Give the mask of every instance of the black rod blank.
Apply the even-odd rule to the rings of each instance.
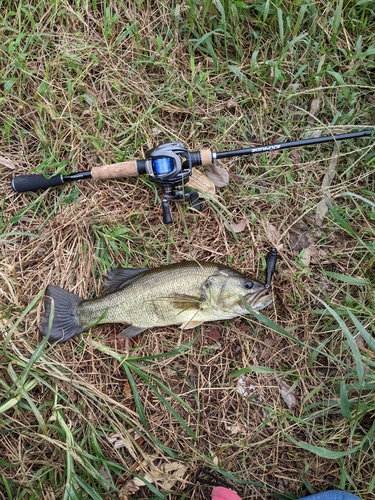
[[[251,155],[266,152],[291,148],[300,147],[316,144],[345,140],[374,135],[374,130],[366,130],[364,131],[321,137],[294,141],[256,147],[216,153],[216,159],[229,158],[229,157]]]

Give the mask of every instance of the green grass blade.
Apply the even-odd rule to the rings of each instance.
[[[310,294],[323,305],[332,316],[336,320],[345,336],[352,353],[355,362],[357,375],[359,382],[362,383],[364,379],[364,375],[365,371],[360,352],[358,347],[353,336],[349,330],[347,326],[343,320],[336,311],[321,299],[313,294]]]
[[[367,286],[371,284],[370,281],[363,278],[358,278],[351,276],[345,275],[338,273],[328,271],[324,271],[324,274],[337,280],[353,285],[358,286],[362,286],[366,285]]]
[[[349,397],[347,389],[344,381],[340,381],[340,401],[341,411],[343,416],[348,419],[351,419],[351,414],[350,410]]]
[[[249,366],[243,368],[239,370],[234,371],[229,374],[229,378],[235,378],[239,377],[248,373],[255,373],[270,374],[274,374],[279,373],[274,370],[270,368],[263,366]]]
[[[375,353],[375,340],[356,317],[350,310],[346,310],[353,323],[362,337],[365,341],[370,349],[372,349]]]
[[[312,445],[308,443],[302,442],[297,440],[291,436],[286,434],[285,437],[291,441],[294,444],[299,447],[320,457],[325,458],[329,460],[337,460],[343,457],[354,454],[360,450],[361,446],[359,445],[355,447],[348,450],[342,451],[336,451],[325,448],[320,446]]]

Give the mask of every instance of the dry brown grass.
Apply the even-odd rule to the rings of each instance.
[[[340,381],[356,381],[356,365],[340,328],[329,315],[310,313],[322,307],[316,296],[339,305],[350,303],[370,332],[374,325],[357,303],[371,307],[373,292],[336,281],[325,271],[373,280],[373,262],[361,243],[328,216],[321,227],[315,225],[315,209],[322,196],[321,181],[336,150],[330,146],[220,163],[230,171],[231,183],[198,214],[183,204],[173,206],[174,224],[163,226],[156,189],[145,179],[76,183],[42,193],[15,194],[8,186],[14,173],[84,170],[104,163],[144,156],[146,150],[160,143],[179,140],[195,151],[206,146],[221,150],[303,136],[307,128],[339,133],[365,123],[372,126],[373,89],[364,61],[353,58],[358,82],[350,85],[348,98],[327,69],[316,82],[313,70],[302,72],[297,93],[289,92],[296,72],[315,55],[314,33],[304,24],[309,41],[294,52],[291,47],[280,66],[286,78],[272,86],[274,67],[264,61],[276,61],[283,46],[279,38],[269,40],[276,14],[270,14],[270,29],[255,15],[232,19],[244,55],[237,55],[235,41],[228,33],[213,39],[216,64],[207,44],[191,50],[204,29],[214,29],[220,17],[213,4],[203,3],[210,13],[201,26],[185,4],[178,16],[163,2],[114,3],[106,8],[120,17],[109,30],[104,3],[63,3],[59,6],[40,3],[33,15],[41,24],[34,26],[14,5],[1,6],[8,44],[27,29],[34,35],[24,53],[18,45],[12,54],[1,49],[4,79],[16,78],[12,88],[2,94],[0,113],[3,131],[0,141],[1,155],[13,162],[15,170],[1,166],[2,186],[0,301],[5,342],[0,353],[1,405],[19,394],[19,401],[2,414],[0,495],[4,498],[125,498],[117,490],[105,491],[102,464],[119,491],[144,460],[156,460],[148,468],[178,461],[187,467],[182,477],[163,498],[209,499],[210,487],[196,482],[195,475],[200,466],[225,472],[244,498],[274,498],[278,494],[298,495],[338,487],[349,489],[367,499],[373,498],[373,443],[354,454],[335,459],[302,448],[287,438],[339,453],[357,446],[373,426],[373,407],[364,394],[354,394],[369,410],[347,419],[340,409]],[[274,304],[264,313],[300,343],[254,320],[239,319],[229,322],[203,325],[198,333],[171,328],[149,330],[131,342],[130,362],[123,343],[117,336],[120,325],[97,327],[84,336],[43,351],[30,361],[41,340],[38,327],[42,312],[42,290],[51,282],[86,298],[102,294],[102,275],[112,266],[155,266],[188,258],[226,263],[252,276],[263,278],[265,253],[275,245],[281,252],[274,285]],[[355,202],[335,196],[347,190],[361,194],[374,190],[372,143],[352,142],[342,145],[331,195],[364,242],[371,242],[373,219]],[[191,435],[150,387],[159,379],[171,392],[161,390],[167,402],[191,430]],[[335,45],[344,48],[348,38],[356,41],[356,32],[349,29],[350,17],[345,17]],[[146,430],[123,366],[131,371],[148,425]],[[297,405],[289,410],[280,392],[281,380],[292,386]],[[256,90],[228,69],[222,37],[227,40],[228,59],[249,77]],[[247,40],[254,29],[263,42],[258,66],[250,67],[251,55],[259,42]],[[351,66],[337,50],[332,56],[332,66],[345,77]],[[250,392],[246,398],[238,390],[239,377],[230,374],[247,367],[256,367],[243,375]],[[245,219],[247,229],[235,235],[227,225]],[[373,353],[363,345],[367,373],[372,371]],[[318,3],[320,21],[328,31],[328,10]],[[156,495],[144,486],[131,498],[150,498]],[[368,25],[361,34],[369,42],[374,19],[368,14]],[[118,449],[107,438],[117,433],[126,444]],[[313,96],[322,100],[315,117],[310,114]],[[9,68],[21,53],[26,56],[20,70]],[[150,361],[143,359],[178,350],[175,354]],[[329,41],[322,36],[319,47],[329,50]],[[346,115],[334,127],[336,111]],[[75,482],[78,475],[94,492]],[[135,369],[151,376],[147,383]],[[283,12],[295,20],[288,4]],[[230,98],[236,101],[233,109],[225,105]],[[311,251],[309,261],[304,253],[307,246]],[[74,483],[77,493],[66,490]],[[134,429],[143,436],[134,440]]]

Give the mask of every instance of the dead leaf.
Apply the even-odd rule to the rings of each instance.
[[[121,435],[117,434],[113,434],[109,436],[107,436],[107,440],[112,444],[115,449],[119,449],[126,446],[129,451],[132,444],[130,441],[126,441]],[[143,438],[133,429],[129,429],[129,433],[133,433],[133,439],[139,444],[143,442]]]
[[[127,443],[122,439],[120,435],[116,434],[114,434],[112,435],[107,437],[107,441],[108,440],[110,444],[112,444],[115,449],[121,448],[127,446]]]
[[[208,165],[206,166],[205,167],[205,171],[208,178],[213,182],[216,187],[224,187],[228,185],[229,183],[229,176],[228,172],[224,169],[216,165]]]
[[[311,243],[308,236],[308,227],[303,221],[299,221],[292,225],[289,231],[289,241],[291,249],[296,252],[299,253],[305,248],[309,247]]]
[[[123,391],[124,396],[127,398],[133,397],[132,396],[132,391],[129,382],[126,381],[124,384]]]
[[[301,262],[305,267],[309,267],[311,259],[312,253],[312,247],[310,246],[306,248],[302,251],[301,259],[300,257]]]
[[[244,332],[247,332],[249,329],[249,324],[245,322],[241,322],[238,326],[238,329]]]
[[[291,386],[284,381],[284,380],[279,377],[276,378],[276,379],[278,383],[280,391],[280,394],[287,406],[290,410],[296,407],[297,403],[297,402],[296,398],[293,392],[293,386]]]
[[[229,424],[225,423],[225,427],[228,432],[232,435],[236,435],[240,433],[243,434],[247,433],[246,432],[246,430],[244,426],[238,423]]]
[[[246,219],[242,218],[238,223],[229,224],[230,229],[235,233],[239,233],[243,231],[247,227],[247,223]]]
[[[2,165],[6,167],[11,169],[15,169],[15,166],[13,162],[6,158],[2,156],[0,156],[0,165]]]
[[[322,130],[318,130],[309,131],[305,136],[306,139],[311,138],[317,138],[321,137],[322,133]]]
[[[314,123],[315,122],[314,117],[318,114],[320,110],[320,106],[321,102],[320,99],[313,99],[311,103],[310,109],[309,113],[311,114],[307,117],[307,121],[310,123]]]
[[[100,470],[99,468],[99,473],[102,477],[104,479],[103,484],[103,485],[107,491],[110,491],[111,487],[111,477],[108,473],[104,466],[101,466]]]
[[[273,225],[272,224],[268,224],[266,227],[267,234],[268,238],[273,245],[274,247],[280,241],[281,237],[282,236],[280,231]]]
[[[136,484],[135,483],[134,479],[132,479],[128,481],[123,485],[119,494],[119,500],[127,500],[129,499],[129,495],[132,495],[137,492],[140,488],[140,486]]]
[[[221,335],[221,333],[219,329],[217,328],[211,328],[207,333],[206,335],[208,344],[214,344],[220,341]]]
[[[140,464],[136,471],[140,477],[135,477],[130,480],[121,488],[122,494],[122,499],[125,500],[129,497],[125,495],[133,494],[146,484],[146,482],[157,485],[162,490],[167,491],[171,490],[174,485],[178,482],[183,482],[183,477],[187,470],[187,465],[181,462],[170,462],[164,463],[155,458],[156,459],[144,461]]]
[[[238,379],[237,388],[237,392],[244,396],[246,398],[250,397],[250,396],[256,392],[256,388],[255,387],[248,378],[243,375]]]
[[[237,102],[234,99],[230,98],[225,104],[225,106],[228,111],[233,112],[236,106],[237,106]]]
[[[329,202],[330,196],[329,189],[336,173],[336,169],[338,160],[338,147],[336,144],[335,148],[337,153],[331,159],[329,163],[328,169],[325,175],[324,175],[321,187],[323,196],[322,200],[318,203],[315,218],[315,222],[318,227],[322,226],[324,218],[328,211],[329,206]]]
[[[192,172],[188,182],[188,187],[194,188],[194,189],[198,190],[200,195],[205,196],[211,197],[215,195],[215,186],[212,180],[211,180],[203,173],[197,169],[193,167]]]

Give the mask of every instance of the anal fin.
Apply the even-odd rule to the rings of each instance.
[[[139,334],[148,329],[145,327],[139,327],[131,325],[120,332],[119,337],[120,338],[130,338],[134,337]]]
[[[201,325],[204,322],[202,321],[196,321],[192,320],[181,324],[180,328],[184,330],[185,329],[191,329]]]

